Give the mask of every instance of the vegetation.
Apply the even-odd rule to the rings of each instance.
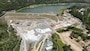
[[[56,31],[60,33],[64,32],[69,31],[68,29],[64,30],[65,29],[60,29]]]
[[[78,39],[78,37],[82,37],[81,38],[83,41],[88,40],[90,39],[89,35],[88,37],[86,33],[85,35],[83,32],[84,31],[78,28],[72,27],[68,27],[68,29],[72,30],[72,32],[70,36],[70,38],[74,37],[72,38],[77,38]],[[76,41],[78,42],[79,40]]]
[[[59,35],[55,34],[53,34],[52,37],[52,41],[54,45],[52,46],[54,46],[52,51],[64,51],[63,47],[64,45],[60,39]]]
[[[0,51],[6,51],[7,50],[7,51],[13,51],[14,48],[19,48],[20,42],[22,40],[18,37],[15,35],[14,29],[12,27],[10,27],[10,32],[7,32],[8,29],[7,29],[7,24],[5,23],[0,22]],[[19,44],[18,43],[19,43]],[[17,46],[18,45],[18,46]],[[19,50],[18,51],[19,51]]]
[[[0,23],[0,42],[4,41],[8,39],[9,35],[7,31],[7,25],[5,24]]]
[[[62,32],[66,32],[70,30],[79,31],[77,32],[82,32],[84,31],[80,29],[75,27],[70,26],[68,27],[66,28],[68,29],[61,29],[57,30],[57,32],[62,33]]]
[[[83,41],[88,40],[88,36],[87,35],[80,32],[77,32],[73,31],[71,35],[71,37],[72,37],[76,38],[81,37],[81,38]]]
[[[86,46],[84,46],[82,51],[88,51]]]
[[[40,51],[40,49],[42,45],[43,42],[41,42],[41,44],[38,50],[39,51]]]
[[[14,47],[14,51],[19,51],[20,49],[21,39],[20,39],[17,44],[15,48]]]
[[[70,26],[66,28],[69,30],[72,30],[78,32],[83,32],[83,30],[75,27]]]
[[[57,34],[53,34],[52,37],[52,42],[54,43],[53,47],[54,46],[52,51],[74,51],[70,48],[70,44],[69,46],[63,44],[63,43],[60,39],[59,35]]]
[[[63,49],[64,47],[64,51],[74,51],[72,50],[70,45],[64,45]]]
[[[88,31],[88,35],[90,32],[90,7],[89,9],[90,5],[75,5],[69,8],[70,9],[71,9],[70,13],[75,17],[79,18],[83,23]],[[82,31],[73,31],[70,37],[72,37],[76,38],[81,37],[81,39],[85,41],[86,40],[90,40],[90,36],[87,36],[87,34],[83,34]],[[85,10],[82,10],[84,11],[79,12],[81,8],[82,9],[83,8]],[[82,14],[81,12],[82,12],[84,13]]]
[[[79,18],[83,23],[86,27],[87,31],[88,29],[90,33],[90,10],[89,6],[84,5],[86,6],[79,6],[81,5],[77,6],[77,5],[74,7],[69,8],[71,9],[70,13],[75,17]],[[81,14],[78,10],[82,8],[86,9],[82,12],[85,14]]]

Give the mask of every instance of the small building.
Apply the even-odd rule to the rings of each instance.
[[[87,35],[90,36],[90,34]]]

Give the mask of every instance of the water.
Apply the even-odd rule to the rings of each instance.
[[[71,4],[69,5],[58,5],[46,6],[41,6],[33,8],[29,8],[21,10],[20,12],[29,13],[53,13],[51,12],[56,13],[58,13],[63,9],[67,8],[71,6]]]

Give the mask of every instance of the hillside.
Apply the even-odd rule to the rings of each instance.
[[[70,13],[75,17],[79,18],[83,23],[86,27],[87,30],[89,30],[88,33],[90,33],[90,5],[87,5],[87,6],[85,5],[85,6],[84,5],[75,5],[75,6],[73,6],[68,9],[71,9]],[[82,11],[82,13],[77,10],[83,9],[82,8],[86,10]],[[82,14],[83,13],[83,14]]]

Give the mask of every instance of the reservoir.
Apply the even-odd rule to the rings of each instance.
[[[73,5],[75,4],[67,4],[69,5],[65,4],[67,5],[53,5],[41,6],[36,7],[32,8],[26,8],[19,11],[19,12],[26,13],[58,13],[63,9],[68,8]]]

